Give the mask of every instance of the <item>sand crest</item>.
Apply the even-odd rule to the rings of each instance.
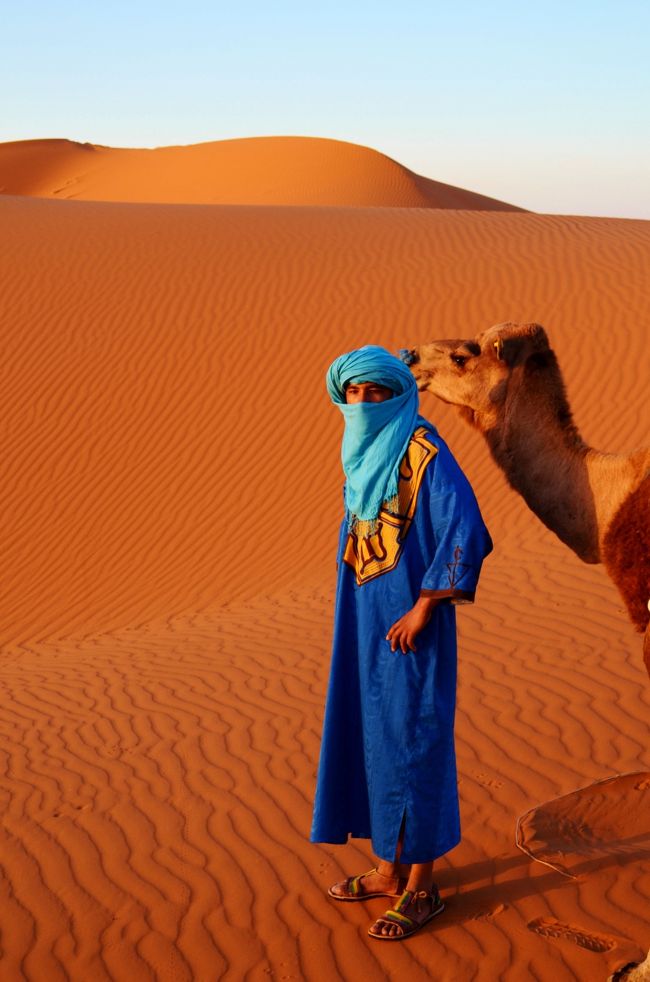
[[[219,141],[188,146],[150,149],[123,149],[63,140],[37,140],[0,144],[0,192],[12,194],[85,200],[180,203],[417,207],[510,211],[521,211],[517,206],[420,176],[392,159],[372,149],[341,141],[304,137],[265,137]]]
[[[648,818],[650,814],[650,772],[638,772],[604,780],[535,807],[519,819],[517,830],[517,844],[528,856],[573,876],[602,862],[619,857],[628,861],[650,861],[650,833]]]

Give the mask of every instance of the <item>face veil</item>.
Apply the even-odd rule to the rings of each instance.
[[[349,526],[363,536],[374,534],[380,509],[394,510],[398,487],[399,469],[415,428],[427,422],[418,417],[419,399],[415,379],[404,363],[380,346],[369,345],[340,356],[329,367],[326,378],[327,389],[332,401],[343,414],[345,425],[341,454],[346,481],[345,498]],[[345,385],[371,381],[392,390],[394,396],[384,402],[347,404],[345,400]]]

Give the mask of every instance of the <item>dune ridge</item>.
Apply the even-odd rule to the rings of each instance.
[[[0,193],[65,199],[168,203],[409,207],[520,211],[517,207],[492,198],[423,177],[376,150],[336,140],[289,136],[234,139],[192,145],[149,149],[115,148],[60,139],[42,139],[0,144]]]
[[[497,547],[487,564],[476,606],[459,610],[460,672],[457,728],[463,843],[438,865],[446,915],[407,945],[381,946],[366,938],[368,919],[386,905],[333,905],[324,894],[332,880],[371,866],[367,844],[356,841],[343,849],[306,842],[328,667],[335,538],[340,515],[339,416],[327,403],[322,376],[331,357],[364,341],[395,348],[439,336],[466,336],[503,319],[544,323],[561,363],[576,421],[588,442],[604,450],[626,450],[647,442],[644,400],[649,363],[644,329],[650,268],[650,223],[411,208],[204,207],[55,201],[0,196],[0,277],[4,341],[0,393],[4,441],[1,525],[4,563],[0,673],[2,692],[0,975],[38,979],[324,979],[440,978],[442,982],[599,979],[647,950],[650,865],[646,843],[620,848],[629,822],[624,796],[608,798],[608,844],[574,880],[520,853],[515,844],[516,818],[536,807],[616,774],[650,771],[647,736],[650,695],[636,636],[603,569],[583,564],[537,522],[488,457],[481,438],[430,395],[421,401],[471,478]]]

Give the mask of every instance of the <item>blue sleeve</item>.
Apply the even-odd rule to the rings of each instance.
[[[421,587],[421,595],[455,603],[471,603],[474,599],[483,560],[492,551],[492,543],[470,484],[443,441],[435,439],[438,453],[429,466],[429,512],[435,544],[434,557],[424,576]]]

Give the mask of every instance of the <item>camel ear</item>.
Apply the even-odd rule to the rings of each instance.
[[[497,359],[511,366],[526,359],[533,354],[538,354],[550,350],[547,334],[540,324],[530,323],[532,324],[505,324],[493,344]]]

